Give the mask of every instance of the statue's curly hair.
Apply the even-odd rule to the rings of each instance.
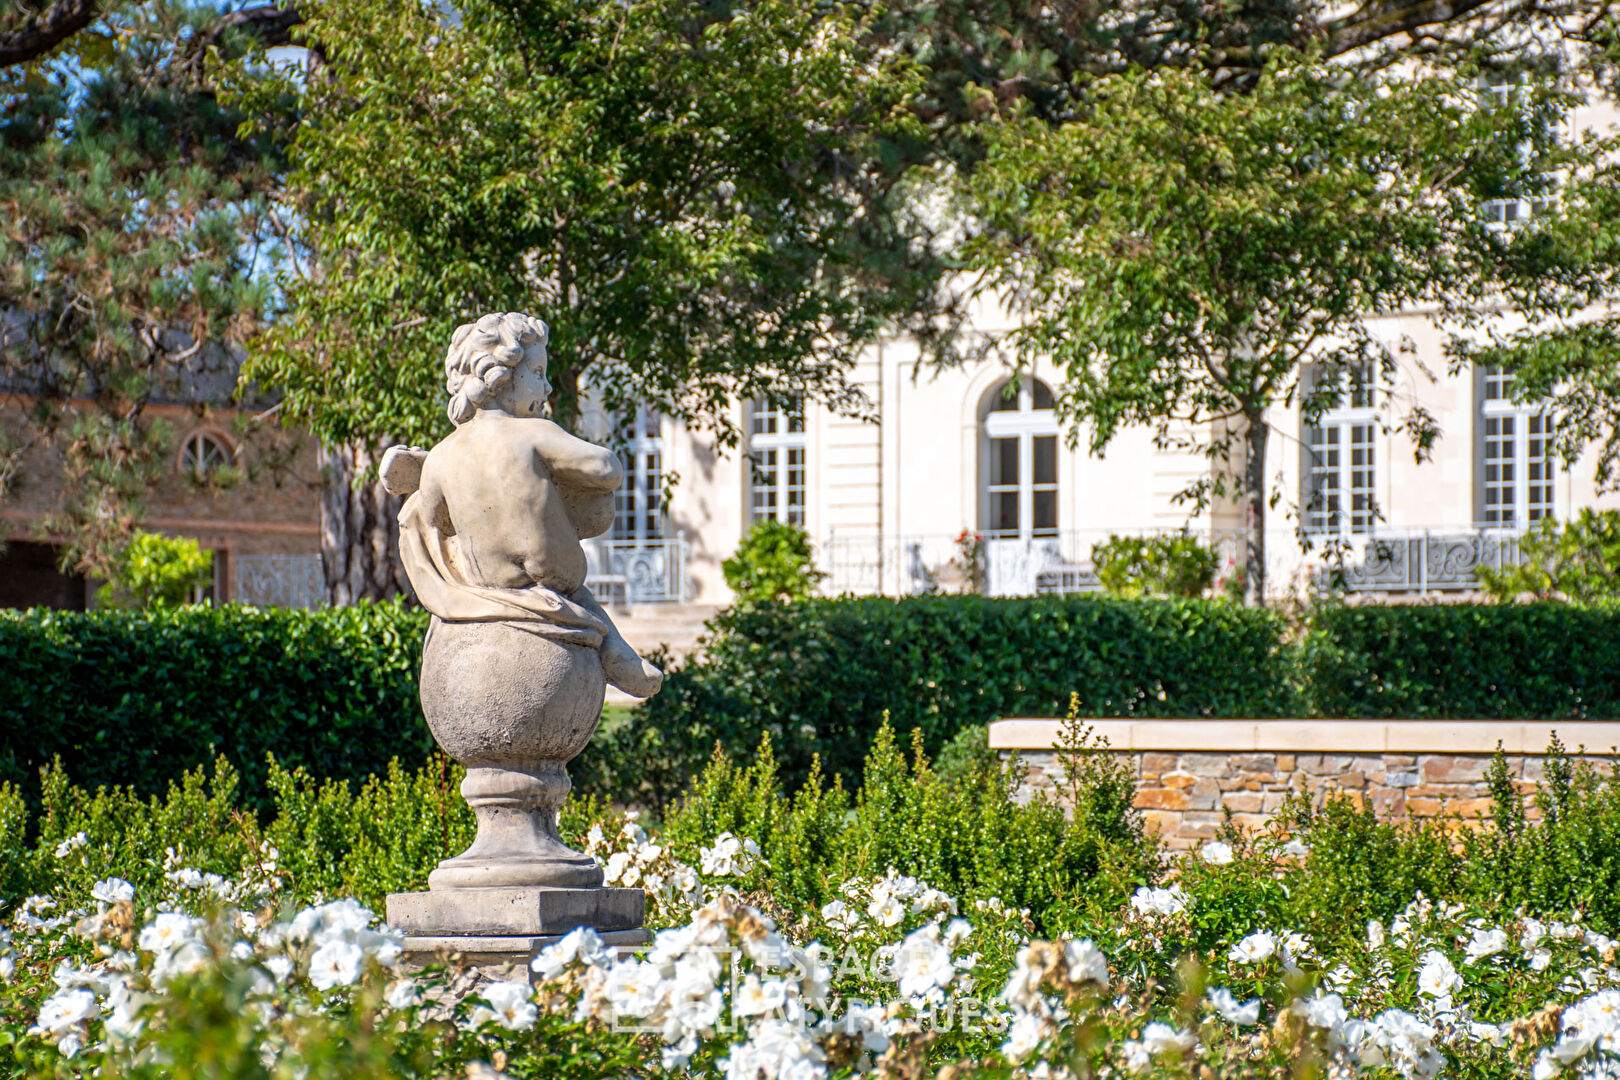
[[[486,315],[474,322],[463,324],[455,330],[445,361],[446,381],[450,399],[447,411],[451,420],[459,425],[472,418],[478,407],[492,402],[512,376],[512,369],[521,361],[526,347],[537,341],[544,345],[549,339],[549,331],[546,322],[523,313],[505,312]]]

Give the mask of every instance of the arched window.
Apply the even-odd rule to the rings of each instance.
[[[232,464],[234,452],[222,437],[211,432],[199,431],[188,436],[182,444],[179,455],[177,465],[182,474],[198,481],[206,481],[222,468]]]
[[[751,402],[749,452],[752,462],[750,492],[751,522],[775,520],[802,527],[806,526],[806,441],[802,400],[794,398],[785,409],[761,395]]]
[[[662,458],[661,415],[645,406],[640,406],[620,427],[616,441],[621,447],[622,459],[626,467],[624,482],[615,496],[616,511],[612,535],[613,539],[642,541],[662,538],[664,519],[662,511]]]
[[[987,398],[982,424],[981,450],[983,489],[981,508],[981,531],[990,537],[1027,539],[1058,534],[1058,430],[1051,389],[1040,380],[1024,379],[1014,388],[1011,382],[1000,384]]]

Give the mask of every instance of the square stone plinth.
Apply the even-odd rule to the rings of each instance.
[[[388,895],[387,922],[411,938],[505,938],[524,939],[561,936],[576,928],[589,925],[601,933],[637,930],[644,922],[645,894],[639,888],[561,888],[538,886],[446,890]]]
[[[560,888],[535,886],[448,890],[390,895],[387,900],[388,924],[404,932],[405,961],[416,966],[450,960],[472,984],[490,981],[531,978],[530,962],[540,950],[559,941],[569,932],[584,925],[595,929],[607,947],[628,950],[651,942],[652,932],[642,928],[646,895],[637,888]]]
[[[564,935],[453,936],[426,936],[410,935],[404,939],[404,952],[407,963],[422,964],[454,958],[463,966],[473,968],[494,979],[512,978],[519,972],[527,972],[532,961],[541,950],[561,940]],[[651,943],[653,935],[648,929],[599,932],[602,943],[610,949],[627,951]]]

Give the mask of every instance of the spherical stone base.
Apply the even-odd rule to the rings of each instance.
[[[545,762],[563,764],[578,755],[590,741],[600,717],[606,686],[598,650],[559,642],[521,628],[521,624],[493,622],[444,622],[434,617],[425,641],[420,686],[423,713],[439,745],[465,767],[523,768]]]
[[[592,888],[601,886],[604,874],[595,860],[564,845],[556,833],[556,817],[571,787],[564,766],[588,744],[600,716],[606,686],[598,650],[551,640],[509,623],[444,622],[434,617],[424,648],[420,695],[424,714],[439,744],[468,770],[460,790],[477,818],[477,837],[466,851],[441,863],[429,876],[430,890],[539,886]]]

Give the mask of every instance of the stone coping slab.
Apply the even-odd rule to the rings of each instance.
[[[391,894],[387,897],[387,922],[407,934],[427,937],[557,935],[585,925],[601,931],[624,931],[639,928],[644,920],[645,892],[638,888],[562,888],[542,886],[513,886],[476,889],[454,889]]]
[[[498,956],[510,961],[515,957],[531,958],[539,950],[562,940],[566,935],[448,935],[440,936],[418,935],[406,937],[404,947],[406,954],[460,955],[466,957]],[[598,937],[606,947],[627,948],[650,944],[654,938],[651,930],[639,929],[599,932]]]
[[[539,979],[529,966],[539,951],[561,940],[565,935],[408,935],[402,944],[406,964],[419,966],[454,957],[465,971],[466,989],[488,982],[517,979],[534,982]],[[654,935],[649,929],[639,929],[598,932],[603,945],[623,956],[652,943]]]
[[[1098,719],[1082,720],[1115,751],[1279,752],[1308,753],[1406,753],[1491,754],[1500,746],[1507,754],[1543,754],[1554,733],[1571,751],[1581,747],[1592,753],[1608,753],[1620,746],[1620,721],[1518,721],[1415,719],[1408,720],[1288,719]],[[988,746],[995,750],[1055,750],[1064,720],[1011,717],[989,725]]]

